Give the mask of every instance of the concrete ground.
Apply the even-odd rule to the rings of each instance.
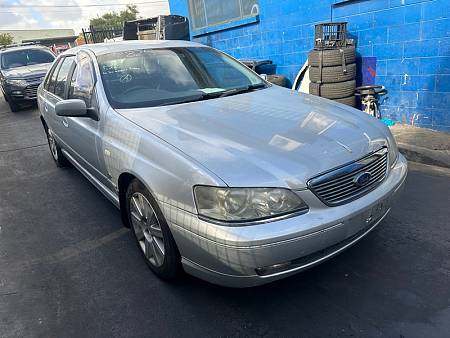
[[[389,337],[448,337],[450,328],[450,170],[411,163],[409,177],[404,191],[390,214],[376,230],[358,244],[337,257],[317,267],[287,279],[257,288],[240,290],[223,288],[189,277],[176,284],[168,284],[157,279],[146,266],[127,229],[122,227],[118,211],[75,169],[60,170],[53,164],[35,108],[11,114],[2,100],[0,104],[0,337],[142,337],[175,336],[212,337],[216,336]]]
[[[391,130],[395,137],[400,151],[410,160],[426,164],[435,165],[443,167],[450,168],[450,134],[448,133],[439,132],[425,128],[419,128],[409,125],[397,124],[391,127]]]

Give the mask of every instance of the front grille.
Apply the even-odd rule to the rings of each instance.
[[[321,201],[330,206],[335,206],[344,204],[361,197],[377,187],[383,180],[387,174],[388,162],[388,148],[383,148],[361,159],[332,170],[315,177],[308,181],[308,187]]]
[[[26,96],[30,98],[35,98],[37,95],[37,90],[39,86],[39,84],[34,84],[26,87],[24,91]]]
[[[31,83],[38,82],[42,82],[42,81],[44,77],[45,76],[40,75],[42,76],[40,76],[29,78],[26,79],[26,82]]]

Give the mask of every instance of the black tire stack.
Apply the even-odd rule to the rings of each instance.
[[[316,48],[309,53],[308,61],[310,68],[309,74],[311,82],[309,88],[310,94],[316,95],[355,107],[356,105],[355,93],[356,81],[356,60],[355,47],[351,45],[336,47],[332,49],[320,49]]]

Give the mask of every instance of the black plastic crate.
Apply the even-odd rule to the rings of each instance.
[[[315,49],[329,49],[337,47],[345,47],[347,38],[347,22],[339,22],[335,23],[327,23],[317,24],[315,27]]]

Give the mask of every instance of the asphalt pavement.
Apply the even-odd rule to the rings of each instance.
[[[450,332],[450,169],[410,163],[410,170],[405,189],[390,213],[378,228],[355,246],[328,262],[287,279],[253,289],[231,289],[215,286],[189,276],[174,284],[168,284],[155,277],[145,264],[128,230],[122,227],[118,210],[75,169],[58,169],[52,161],[37,110],[33,108],[12,114],[0,98],[0,337],[215,337],[219,336],[332,337],[448,337]]]

